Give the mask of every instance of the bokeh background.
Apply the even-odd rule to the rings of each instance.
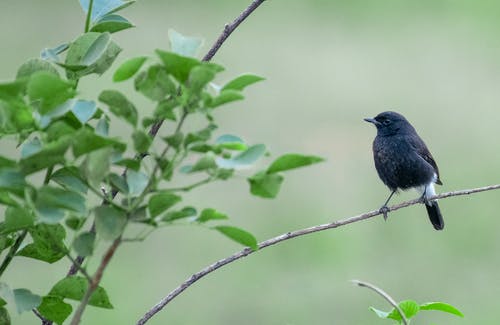
[[[215,207],[229,215],[231,224],[250,230],[261,240],[295,229],[328,222],[378,208],[389,193],[377,177],[370,152],[375,129],[361,120],[388,109],[400,111],[412,122],[427,143],[439,165],[444,186],[437,188],[441,192],[499,183],[500,61],[500,2],[459,0],[383,1],[272,0],[263,4],[231,37],[213,60],[227,67],[222,82],[247,71],[264,76],[267,80],[246,90],[246,100],[220,109],[216,115],[220,125],[217,134],[231,133],[240,135],[249,143],[266,143],[274,157],[290,152],[320,155],[328,160],[320,165],[289,172],[277,200],[264,200],[250,196],[244,177],[207,186],[190,194],[188,200],[200,207]],[[463,310],[465,319],[435,312],[420,313],[415,324],[497,324],[500,286],[499,192],[477,194],[440,201],[446,224],[444,232],[434,231],[422,206],[415,206],[392,213],[387,223],[380,217],[345,227],[291,240],[252,255],[206,277],[175,300],[149,324],[385,324],[367,309],[371,306],[388,310],[387,303],[370,291],[353,286],[348,280],[359,279],[374,283],[389,292],[396,300],[445,301]],[[156,231],[145,242],[123,245],[116,254],[102,281],[116,309],[111,311],[88,307],[83,324],[133,324],[156,302],[192,274],[216,260],[240,250],[240,246],[210,230],[194,227],[173,227]],[[168,48],[167,32],[170,27],[186,35],[204,37],[203,55],[226,23],[233,19],[248,5],[249,0],[142,0],[122,13],[138,26],[113,37],[124,49],[117,63],[133,55],[151,54],[155,48]],[[22,0],[2,2],[0,13],[0,80],[13,79],[18,65],[38,55],[41,49],[74,39],[82,31],[84,18],[77,0]],[[3,279],[14,287],[26,287],[44,295],[65,273],[69,264],[65,259],[53,266],[17,257]],[[102,77],[81,81],[82,96],[96,100],[99,88],[113,87],[109,72]],[[11,309],[14,324],[39,324],[30,312],[19,316]],[[393,203],[416,197],[415,192],[400,194]],[[113,131],[126,137],[130,131],[115,127]],[[93,269],[100,259],[94,257],[88,268]],[[119,88],[131,89],[130,83]]]

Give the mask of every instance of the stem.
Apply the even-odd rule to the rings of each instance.
[[[28,232],[29,231],[25,229],[20,233],[15,242],[10,248],[8,253],[5,257],[1,265],[0,266],[0,278],[14,257],[17,251],[24,240]]]
[[[365,282],[364,282],[357,280],[352,280],[350,281],[361,287],[365,287],[370,289],[374,291],[381,296],[387,301],[397,310],[401,317],[402,321],[404,325],[408,325],[408,321],[406,318],[406,316],[395,301],[391,296],[381,289],[372,284]]]
[[[84,33],[85,32],[86,34],[89,30],[90,28],[91,17],[93,5],[93,0],[90,0],[89,2],[89,6],[87,12],[85,23]]]
[[[175,298],[192,285],[205,276],[228,264],[254,253],[255,251],[248,247],[228,257],[222,259],[206,267],[200,271],[194,274],[163,298],[154,306],[149,310],[145,314],[137,323],[137,325],[143,325],[151,318],[160,311]],[[375,217],[384,213],[381,209],[368,212],[355,216],[330,223],[318,225],[286,233],[259,243],[258,248],[260,250],[290,239],[329,229],[337,228],[346,225]],[[478,188],[454,191],[440,194],[429,198],[429,200],[433,200],[442,199],[450,197],[468,195],[485,191],[500,189],[500,184]],[[387,211],[395,211],[403,208],[421,203],[421,198],[413,199],[387,208]]]
[[[103,275],[105,268],[106,268],[121,242],[121,238],[119,237],[113,241],[112,245],[107,250],[94,276],[91,280],[88,288],[77,309],[71,321],[71,325],[76,325],[80,323],[82,315],[91,297],[94,292],[98,287]]]

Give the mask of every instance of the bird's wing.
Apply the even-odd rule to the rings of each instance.
[[[419,136],[415,137],[413,136],[408,138],[409,141],[412,146],[416,151],[420,157],[421,157],[433,167],[437,175],[436,184],[442,185],[439,174],[439,170],[437,165],[432,155],[423,141]]]

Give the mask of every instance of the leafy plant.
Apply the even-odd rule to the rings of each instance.
[[[102,274],[113,254],[123,240],[143,240],[142,234],[128,239],[128,226],[132,224],[144,225],[148,234],[157,229],[179,223],[189,223],[211,229],[253,250],[258,250],[257,240],[250,232],[227,224],[228,215],[212,207],[197,207],[183,204],[183,193],[210,183],[229,179],[251,167],[269,153],[263,144],[246,143],[239,135],[224,134],[214,139],[214,134],[218,127],[213,113],[232,102],[244,99],[243,90],[264,78],[250,74],[242,75],[219,85],[219,74],[225,69],[220,65],[195,58],[202,41],[173,31],[169,33],[171,51],[157,49],[152,55],[130,58],[120,65],[113,74],[113,82],[133,82],[134,89],[148,100],[152,107],[139,109],[127,95],[115,89],[105,89],[93,98],[80,98],[78,90],[79,80],[93,74],[102,75],[108,71],[122,50],[112,38],[112,34],[133,27],[132,23],[117,13],[135,2],[119,0],[79,0],[86,14],[85,33],[70,42],[42,50],[40,57],[29,60],[20,67],[15,80],[0,84],[0,141],[15,141],[19,150],[17,157],[0,155],[0,202],[5,208],[5,219],[0,225],[0,251],[7,251],[0,267],[0,278],[15,258],[21,256],[47,263],[56,263],[67,257],[73,267],[68,275],[54,284],[47,294],[34,293],[25,288],[11,289],[7,283],[0,283],[0,316],[7,325],[9,317],[6,305],[15,306],[19,313],[32,310],[44,320],[62,324],[74,310],[69,301],[79,301],[71,324],[78,324],[86,305],[109,309],[113,307],[104,288],[99,285]],[[283,181],[283,172],[321,162],[322,158],[297,154],[285,154],[274,160],[269,166],[247,178],[251,194],[265,198],[276,198]],[[97,245],[112,241],[93,275],[81,261],[93,257]],[[202,117],[206,124],[200,129],[187,128],[185,122],[194,116]],[[113,136],[113,131],[117,127],[129,129],[130,139]],[[187,185],[174,188],[171,182],[180,180]]]

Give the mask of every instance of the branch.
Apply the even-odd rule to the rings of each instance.
[[[204,57],[202,61],[210,61],[222,45],[231,34],[250,14],[262,4],[266,0],[255,0],[231,23],[225,25],[223,31],[219,37],[215,42],[212,47]]]
[[[408,325],[408,321],[406,318],[406,316],[398,305],[395,301],[391,296],[381,289],[372,284],[365,282],[357,280],[351,280],[353,283],[361,287],[365,287],[370,289],[374,291],[381,296],[393,306],[398,312],[404,325]]]
[[[175,298],[185,290],[203,277],[230,263],[256,252],[248,247],[226,258],[220,260],[210,265],[198,272],[194,274],[172,291],[165,297],[148,311],[137,323],[137,325],[143,325],[151,318]],[[371,218],[383,214],[383,211],[377,210],[376,210],[330,223],[319,225],[290,232],[281,235],[264,241],[259,243],[258,248],[262,249],[293,238],[303,236],[309,234],[339,227]],[[440,194],[429,198],[429,200],[443,199],[450,197],[468,195],[480,192],[500,189],[500,184],[478,188],[455,191]],[[421,198],[408,201],[389,207],[387,211],[395,211],[410,206],[421,203]]]

